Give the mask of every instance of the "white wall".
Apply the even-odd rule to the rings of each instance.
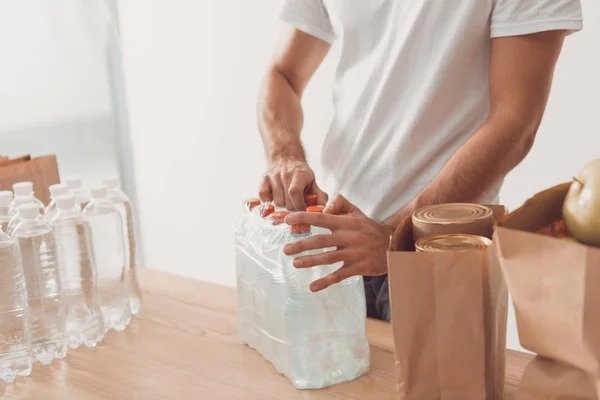
[[[0,53],[2,57],[0,64],[0,154],[11,156],[57,154],[61,175],[78,175],[95,185],[105,175],[119,175],[118,145],[107,68],[107,24],[109,16],[105,0],[53,0],[49,2],[45,0],[0,0]]]
[[[244,0],[131,0],[121,3],[126,66],[131,107],[132,132],[142,230],[148,267],[228,285],[235,285],[232,235],[240,202],[256,192],[258,182],[265,166],[262,147],[256,127],[255,106],[258,89],[278,28],[276,18],[277,0],[248,1]],[[586,31],[568,39],[558,70],[551,101],[534,150],[525,162],[508,177],[502,196],[504,203],[514,208],[536,191],[568,179],[588,160],[599,156],[596,117],[599,107],[597,96],[600,91],[600,58],[597,51],[597,39],[600,35],[600,4],[595,0],[585,0]],[[303,139],[314,168],[319,176],[319,150],[331,116],[330,91],[333,65],[331,57],[316,75],[305,96],[306,123]],[[514,348],[517,344],[513,320],[508,344]],[[563,155],[558,159],[552,155],[558,152]]]

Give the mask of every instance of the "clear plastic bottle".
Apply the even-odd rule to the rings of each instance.
[[[34,193],[33,186],[33,182],[20,182],[13,185],[13,190],[15,195],[14,198],[14,203],[20,196],[33,196],[36,202],[39,206],[43,213],[44,207],[45,207],[43,202],[36,198]]]
[[[66,355],[67,349],[65,326],[65,307],[61,300],[60,274],[57,260],[55,240],[51,229],[44,221],[37,204],[27,204],[19,207],[18,211],[22,220],[14,231],[13,237],[17,244],[21,256],[27,291],[32,353],[34,358],[45,365],[50,364],[54,358],[62,359]]]
[[[82,344],[88,347],[93,347],[104,337],[104,323],[97,296],[96,270],[92,253],[92,241],[89,222],[77,205],[73,195],[62,195],[54,198],[58,210],[50,223],[55,237],[61,280],[62,298],[66,311],[66,328],[69,348],[75,349]]]
[[[120,182],[118,178],[108,178],[103,180],[102,184],[108,187],[108,197],[116,206],[120,214],[123,221],[123,237],[126,263],[125,272],[125,284],[129,295],[131,311],[132,315],[138,315],[141,307],[142,295],[137,276],[137,253],[135,227],[134,216],[134,211],[130,200],[126,194],[120,189]]]
[[[22,206],[28,204],[37,204],[33,195],[25,195],[23,196],[18,196],[14,198],[11,208],[9,212],[12,216],[7,226],[6,233],[10,236],[12,236],[14,230],[18,225],[21,221],[21,217],[17,211]]]
[[[107,197],[108,189],[105,185],[91,190],[92,200],[84,209],[84,214],[88,219],[92,233],[93,252],[96,263],[98,286],[98,297],[104,320],[104,326],[105,332],[111,329],[122,331],[126,328],[131,319],[131,312],[129,298],[124,282],[125,253],[123,248],[122,231],[122,222],[120,214],[116,207]]]
[[[51,201],[45,209],[45,213],[44,214],[46,220],[49,224],[57,213],[56,197],[68,194],[69,190],[65,184],[55,184],[48,187],[51,195]]]
[[[339,267],[338,265],[327,265],[297,270],[292,264],[295,257],[322,253],[323,249],[300,253],[292,257],[283,256],[282,261],[283,274],[288,290],[288,296],[285,308],[285,323],[290,352],[290,378],[296,387],[302,389],[316,389],[354,379],[368,371],[370,355],[366,332],[366,305],[362,277],[353,277],[317,293],[310,292],[310,283],[331,273]],[[311,237],[311,227],[307,225],[296,225],[289,228],[293,241]]]
[[[32,367],[32,360],[29,329],[28,324],[27,295],[24,276],[18,248],[14,242],[4,233],[0,231],[0,380],[11,382],[15,380],[17,376],[26,376],[30,374]]]
[[[0,227],[3,232],[7,232],[8,224],[10,222],[11,216],[10,211],[13,198],[13,193],[10,191],[0,191]]]
[[[69,177],[63,180],[69,189],[69,194],[75,195],[75,201],[81,208],[83,210],[91,200],[90,194],[83,186],[83,181],[81,177]]]

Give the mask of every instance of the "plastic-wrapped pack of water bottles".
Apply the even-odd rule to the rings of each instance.
[[[305,225],[288,226],[284,221],[289,212],[277,209],[272,205],[253,200],[245,202],[235,234],[237,258],[237,281],[240,334],[242,342],[255,349],[281,373],[288,377],[297,389],[317,389],[352,380],[367,372],[370,360],[370,352],[366,334],[366,303],[362,277],[353,277],[313,294],[308,287],[314,281],[331,273],[342,266],[335,264],[297,270],[292,264],[293,258],[283,254],[282,248],[287,243],[320,234],[331,234],[326,229]],[[322,212],[323,206],[310,206],[308,212]],[[315,254],[332,249],[309,252]]]
[[[135,235],[130,201],[120,189],[118,179],[112,178],[104,180],[102,185],[88,192],[82,188],[81,179],[77,178],[49,187],[53,199],[46,208],[35,196],[31,181],[14,184],[13,191],[0,192],[0,309],[0,379],[11,383],[18,376],[28,376],[35,361],[47,365],[55,359],[63,359],[68,350],[81,346],[94,347],[110,329],[123,331],[140,309],[141,296],[135,273]]]

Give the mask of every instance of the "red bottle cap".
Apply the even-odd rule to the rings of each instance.
[[[321,205],[313,205],[315,206],[311,206],[307,207],[306,211],[308,212],[315,213],[323,213],[325,206]]]
[[[283,223],[286,216],[290,214],[289,212],[285,211],[280,211],[276,212],[273,212],[270,216],[272,220],[272,224],[275,225],[279,225]]]
[[[261,205],[261,200],[259,199],[254,198],[252,199],[247,199],[245,203],[247,207],[251,210],[256,207]]]
[[[262,205],[260,210],[260,214],[262,218],[265,218],[270,215],[275,211],[274,205],[270,204],[264,204],[266,205]]]
[[[312,206],[317,205],[317,194],[313,193],[310,193],[305,195],[305,202],[307,206]]]
[[[302,235],[307,234],[311,232],[311,226],[308,224],[299,224],[295,225],[291,225],[290,228],[290,233],[294,235]]]

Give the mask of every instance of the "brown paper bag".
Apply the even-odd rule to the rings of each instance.
[[[549,359],[537,355],[528,365],[525,370],[517,395],[516,400],[592,400],[597,398],[595,384],[592,378],[580,369]]]
[[[0,164],[0,190],[12,190],[12,184],[24,181],[31,181],[34,186],[35,196],[47,205],[50,200],[49,186],[60,182],[56,157],[54,155],[32,158],[27,156]]]
[[[600,280],[600,249],[565,239],[560,239],[533,233],[562,217],[562,206],[570,184],[564,184],[540,193],[528,201],[519,209],[501,220],[494,236],[498,258],[514,303],[520,341],[523,347],[544,357],[567,365],[564,374],[573,373],[569,368],[577,369],[597,380],[600,375],[600,291],[598,287]],[[561,393],[552,393],[549,385],[546,396],[557,396]],[[567,394],[576,389],[563,387]],[[539,397],[544,398],[571,398],[566,394],[562,397]],[[530,383],[524,378],[522,385],[526,386]],[[599,398],[595,395],[581,398]]]
[[[492,249],[486,251],[443,253],[417,253],[413,251],[411,219],[407,218],[402,223],[392,238],[390,251],[388,255],[388,272],[399,400],[501,400],[504,390],[506,326],[508,303],[508,294],[497,261],[490,257]],[[495,215],[505,214],[505,207],[495,207]],[[398,240],[407,237],[406,241]]]

